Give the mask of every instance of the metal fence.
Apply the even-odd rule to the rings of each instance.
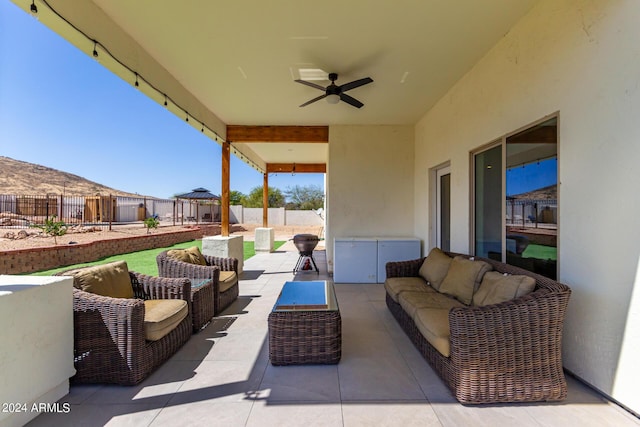
[[[202,202],[182,200],[146,198],[142,197],[127,197],[107,195],[91,196],[67,196],[62,194],[32,195],[6,195],[0,194],[0,228],[26,228],[36,225],[43,224],[45,220],[53,218],[70,226],[78,225],[98,227],[108,229],[114,224],[125,224],[138,222],[153,216],[165,224],[180,224],[191,222],[215,222],[220,220],[220,207],[210,202]]]
[[[507,225],[526,227],[541,227],[552,228],[557,227],[557,199],[507,199],[506,204],[506,213]]]

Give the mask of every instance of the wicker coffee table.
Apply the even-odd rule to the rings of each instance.
[[[341,319],[337,301],[332,283],[324,281],[293,281],[285,283],[276,303],[268,318],[269,340],[269,352],[270,360],[273,365],[328,364],[337,364],[341,357]]]
[[[213,279],[191,278],[192,321],[194,333],[197,332],[205,326],[214,316],[214,298]]]

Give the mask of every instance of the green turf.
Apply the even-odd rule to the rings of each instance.
[[[48,276],[64,270],[81,267],[102,264],[114,261],[122,260],[126,261],[129,270],[149,275],[158,276],[158,271],[156,261],[156,256],[164,250],[186,248],[194,246],[198,246],[201,251],[202,247],[202,240],[195,240],[174,245],[170,247],[150,249],[126,254],[110,256],[97,261],[67,266],[29,274],[37,276]],[[244,259],[246,260],[255,255],[254,241],[244,241]],[[277,241],[273,243],[276,249],[283,245],[285,241]]]
[[[549,246],[534,244],[529,244],[526,249],[521,256],[528,258],[534,258],[546,260],[546,259],[557,260],[557,248]]]

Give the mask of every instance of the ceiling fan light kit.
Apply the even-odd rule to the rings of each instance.
[[[345,102],[357,108],[361,108],[364,104],[356,99],[344,93],[345,92],[373,82],[373,80],[369,77],[364,78],[347,83],[339,86],[334,83],[338,78],[338,73],[330,73],[328,77],[331,82],[330,86],[324,87],[314,83],[302,80],[294,80],[297,82],[323,91],[326,93],[300,105],[301,108],[322,99],[326,98],[327,102],[331,104],[336,104],[340,101]]]

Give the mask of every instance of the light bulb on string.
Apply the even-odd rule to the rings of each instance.
[[[95,40],[93,40],[94,44],[93,52],[92,53],[93,57],[97,59],[99,55],[98,56],[97,47],[97,41]]]
[[[168,95],[164,94],[164,106],[166,107],[168,104],[167,100],[167,96]]]
[[[38,9],[36,5],[35,4],[35,0],[32,0],[32,4],[30,6],[30,10],[32,14],[36,14],[38,13]]]
[[[134,82],[135,87],[139,87],[138,77],[138,73],[136,71],[135,76],[135,84]]]

